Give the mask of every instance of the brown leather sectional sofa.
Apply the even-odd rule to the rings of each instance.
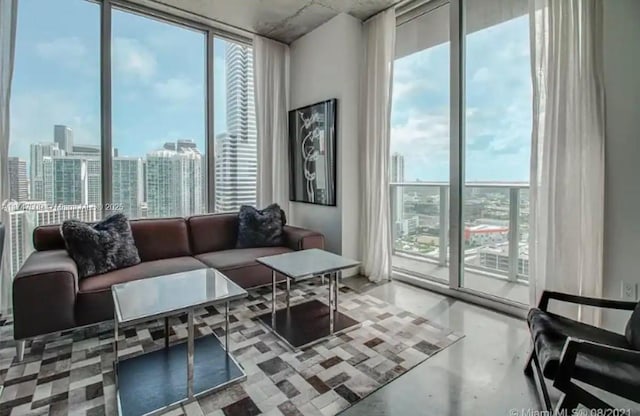
[[[31,254],[15,277],[13,284],[14,336],[15,340],[23,340],[58,331],[92,324],[113,319],[113,303],[110,287],[115,284],[145,278],[208,267],[216,268],[245,289],[271,283],[271,271],[254,260],[258,257],[305,249],[325,247],[323,234],[296,227],[284,226],[286,246],[243,249],[236,249],[238,219],[237,214],[207,214],[187,218],[147,219],[131,220],[131,229],[142,262],[134,266],[79,280],[75,263],[66,252],[58,225],[38,227],[33,236],[36,251]]]

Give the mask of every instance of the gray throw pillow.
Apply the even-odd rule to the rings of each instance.
[[[239,214],[239,220],[238,235],[236,247],[242,248],[281,246],[285,244],[283,227],[286,223],[286,218],[284,213],[281,209],[278,204],[272,204],[261,210],[251,206],[241,206]]]
[[[75,220],[66,220],[61,226],[61,231],[68,253],[77,264],[79,277],[82,278],[99,274],[140,263],[140,258],[132,234],[128,218],[123,214],[115,214],[94,225]]]

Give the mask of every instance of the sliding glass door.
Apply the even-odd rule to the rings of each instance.
[[[528,304],[528,186],[529,180],[532,94],[531,86],[527,0],[489,0],[485,2],[451,0],[446,2],[409,3],[398,17],[391,144],[391,168],[392,222],[395,239],[393,267],[401,275],[439,281],[458,291],[515,304]],[[413,55],[422,57],[421,65],[411,62]],[[442,105],[447,105],[447,112],[438,111]],[[448,248],[444,256],[440,246]],[[439,51],[449,54],[443,58]]]
[[[447,2],[421,10],[417,10],[398,24],[391,122],[391,182],[393,249],[393,265],[396,269],[441,282],[447,282],[449,277],[449,242],[448,234],[450,147],[449,129],[450,121],[450,77],[449,6]]]
[[[521,221],[527,218],[532,118],[532,92],[530,70],[528,4],[526,0],[510,0],[506,3],[492,0],[493,8],[488,11],[485,6],[472,1],[463,1],[464,88],[464,153],[463,164],[464,180],[462,198],[463,228],[462,245],[464,264],[461,281],[463,287],[523,304],[528,303],[527,275],[528,271],[528,221]]]

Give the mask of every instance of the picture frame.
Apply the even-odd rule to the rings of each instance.
[[[329,206],[336,206],[337,143],[337,99],[333,98],[289,111],[289,163],[290,201]]]

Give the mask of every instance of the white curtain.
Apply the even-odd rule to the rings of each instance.
[[[530,254],[531,280],[531,302],[536,303],[543,289],[559,291],[588,296],[601,297],[603,281],[604,156],[604,99],[602,61],[602,0],[530,0],[533,84],[534,88],[534,115],[532,141],[531,186],[531,214],[532,222]],[[594,308],[565,307],[561,312],[591,324],[599,324],[599,316]]]
[[[257,206],[264,207],[272,203],[278,203],[289,216],[288,149],[287,144],[288,136],[287,130],[289,66],[289,47],[284,44],[255,35],[253,45],[255,89],[255,95],[258,148]]]
[[[392,8],[373,17],[364,24],[365,55],[362,64],[361,97],[360,106],[361,184],[362,188],[361,211],[362,271],[370,280],[375,282],[391,278],[391,232],[389,176],[390,144],[390,120],[393,66],[395,51],[395,35],[396,27],[395,10]]]
[[[10,126],[9,127],[10,113],[9,106],[10,102],[12,78],[14,62],[17,9],[17,0],[0,0],[0,201],[9,200],[9,185],[7,164],[8,160]],[[0,310],[4,313],[11,309],[11,302],[10,298],[12,279],[10,272],[10,256],[9,243],[10,227],[8,213],[2,209],[0,219],[5,225],[6,237],[4,243],[3,257],[0,272]]]

